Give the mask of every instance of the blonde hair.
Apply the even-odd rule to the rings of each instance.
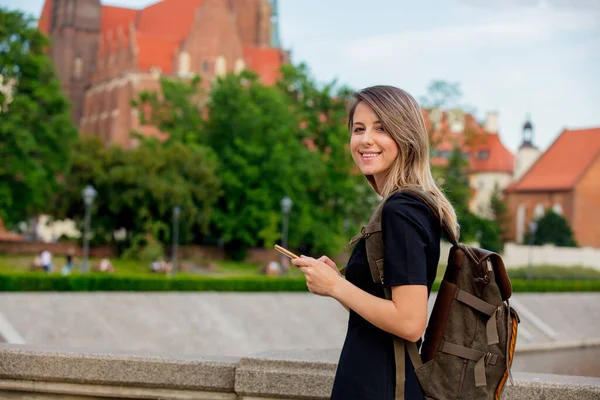
[[[352,129],[354,114],[358,103],[363,102],[371,108],[378,117],[384,129],[397,143],[399,150],[398,156],[389,170],[380,189],[372,175],[365,175],[370,184],[376,192],[384,198],[397,191],[410,187],[418,187],[430,196],[436,205],[440,216],[445,219],[449,229],[453,232],[458,240],[460,232],[455,210],[433,178],[430,167],[430,152],[428,135],[420,107],[416,101],[411,95],[396,87],[379,85],[366,88],[355,93],[355,100],[349,112],[348,129]]]

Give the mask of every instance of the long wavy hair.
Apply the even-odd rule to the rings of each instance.
[[[389,170],[382,184],[378,187],[372,175],[365,175],[370,184],[377,193],[384,198],[397,191],[411,187],[418,187],[429,195],[437,205],[438,212],[447,222],[449,228],[459,239],[460,231],[455,210],[433,178],[430,167],[430,152],[429,141],[425,123],[419,106],[415,99],[408,93],[396,87],[380,85],[365,88],[355,93],[355,100],[349,112],[348,128],[351,132],[356,106],[362,101],[371,108],[378,117],[385,131],[395,140],[399,149],[398,156]]]

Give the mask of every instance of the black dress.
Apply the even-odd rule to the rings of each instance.
[[[401,193],[392,196],[385,205],[382,214],[382,233],[385,246],[384,283],[388,286],[411,285],[426,285],[429,293],[435,278],[440,255],[440,224],[431,211],[423,202],[409,194]],[[336,372],[331,399],[336,400],[393,400],[395,392],[395,362],[392,335],[376,327],[351,310],[349,314],[349,320],[347,334]],[[347,265],[346,278],[359,288],[375,296],[385,298],[382,284],[373,283],[367,259],[364,238],[357,243]],[[406,367],[405,396],[406,400],[424,399],[410,359],[406,353],[405,357]]]

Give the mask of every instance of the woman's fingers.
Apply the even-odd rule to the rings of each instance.
[[[320,261],[321,261],[328,265],[329,267],[337,269],[335,262],[334,262],[328,257],[324,255],[317,260]]]

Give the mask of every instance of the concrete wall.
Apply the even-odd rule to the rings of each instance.
[[[336,367],[336,351],[303,351],[279,353],[266,353],[243,358],[208,357],[200,358],[167,358],[134,354],[103,354],[80,351],[62,351],[0,344],[0,399],[35,399],[39,400],[62,399],[202,399],[209,400],[310,399],[329,399]],[[507,400],[516,399],[546,399],[577,400],[596,399],[600,396],[600,378],[590,378],[569,376],[534,374],[514,374],[515,385],[506,387],[502,398]]]
[[[508,243],[504,245],[503,259],[507,267],[512,267],[527,266],[531,258],[532,265],[538,265],[545,264],[563,266],[583,266],[592,267],[600,270],[600,249],[595,249],[590,247],[582,248],[557,247],[552,245],[532,246],[517,245],[512,243]]]

